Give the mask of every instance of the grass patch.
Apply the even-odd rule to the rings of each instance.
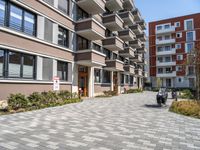
[[[189,101],[174,101],[171,106],[170,105],[169,111],[180,114],[187,116],[189,116],[193,117],[198,118],[200,119],[200,102],[191,100],[187,100]]]

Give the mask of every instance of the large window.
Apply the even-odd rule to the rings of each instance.
[[[82,50],[89,49],[89,41],[86,39],[80,36],[79,35],[77,40],[78,44],[77,47],[78,45],[77,49],[79,50]]]
[[[57,76],[61,79],[59,80],[68,81],[68,63],[66,62],[58,61],[57,64]]]
[[[42,79],[48,81],[52,81],[53,75],[53,59],[43,57],[45,58],[41,59],[43,60],[42,65]]]
[[[4,25],[5,21],[5,1],[4,0],[0,0],[0,25]]]
[[[23,9],[22,8],[10,3],[9,1],[0,0],[0,25],[4,25],[9,27],[15,30],[23,32],[29,35],[35,36],[36,34],[36,15]]]
[[[109,71],[103,70],[103,83],[110,83],[111,82],[110,77],[111,79],[110,72]]]
[[[186,43],[186,51],[187,53],[191,53],[191,52],[194,48],[194,43]]]
[[[69,2],[70,4],[69,0],[58,0],[58,9],[68,15],[69,15]]]
[[[107,50],[108,49],[103,49],[103,52],[106,56],[106,60],[112,59],[111,58],[111,51]]]
[[[89,14],[80,8],[78,6],[77,10],[78,8],[77,15],[77,20],[79,20],[84,19],[89,17]]]
[[[101,70],[99,69],[95,69],[94,72],[94,79],[96,83],[100,83],[101,81]]]
[[[194,41],[194,32],[192,30],[191,32],[187,32],[186,35],[186,40],[189,42]]]
[[[9,78],[18,78],[31,79],[35,79],[35,56],[30,55],[28,54],[24,54],[22,53],[5,50],[0,50],[0,77]]]
[[[44,39],[49,42],[52,42],[53,40],[53,22],[50,20],[46,18],[45,19],[45,26],[44,35]]]
[[[193,20],[191,18],[190,20],[186,20],[185,23],[185,29],[188,30],[193,30]]]
[[[69,47],[69,31],[59,26],[58,40],[58,44],[65,47]]]
[[[93,44],[93,49],[97,51],[101,52],[101,46],[94,43]]]
[[[5,74],[3,73],[4,67],[4,62],[5,58],[4,51],[2,50],[0,50],[0,77],[1,77]]]

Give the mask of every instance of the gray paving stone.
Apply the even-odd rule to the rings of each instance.
[[[51,108],[23,113],[15,114],[4,116],[0,116],[0,150],[18,149],[23,150],[44,150],[48,149],[87,150],[139,150],[180,150],[200,150],[200,120],[179,115],[169,112],[168,108],[172,101],[169,99],[167,103],[168,107],[160,108],[155,107],[156,102],[155,99],[156,93],[150,92],[144,92],[144,93],[124,95],[110,98],[95,98],[87,100],[81,103],[65,105],[65,106]]]

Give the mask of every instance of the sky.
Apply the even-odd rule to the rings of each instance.
[[[160,20],[174,17],[186,15],[196,13],[200,13],[200,0],[134,0],[135,2],[136,7],[140,10],[142,16],[145,20],[147,24],[152,21]]]

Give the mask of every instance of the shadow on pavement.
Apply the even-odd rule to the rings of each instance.
[[[144,106],[148,108],[166,108],[167,106],[166,105],[162,106],[161,106],[157,104],[145,104]]]

